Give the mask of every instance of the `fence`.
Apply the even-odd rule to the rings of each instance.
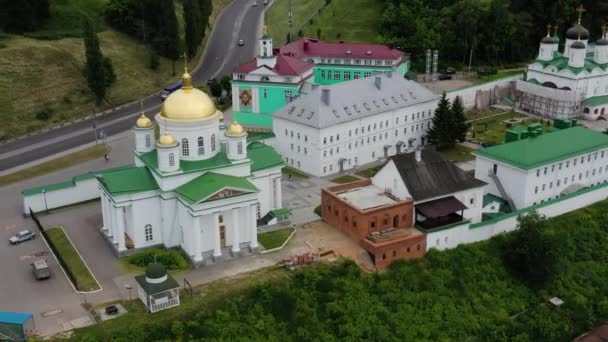
[[[49,238],[47,233],[40,222],[33,210],[30,207],[30,215],[36,225],[41,235],[47,243],[56,258],[75,288],[78,289],[78,283],[76,278],[72,272],[70,268],[68,268],[66,263],[62,255],[58,251],[52,239]]]

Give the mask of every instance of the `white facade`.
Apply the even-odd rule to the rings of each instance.
[[[518,168],[512,165],[478,155],[476,159],[475,177],[488,183],[488,192],[499,197],[503,197],[490,174],[496,166],[496,175],[507,193],[514,203],[517,209],[524,208],[554,199],[582,188],[602,183],[608,179],[608,149],[600,150],[561,160],[529,170]]]

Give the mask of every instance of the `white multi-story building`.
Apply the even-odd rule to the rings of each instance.
[[[590,33],[581,23],[581,16],[578,22],[566,32],[566,39],[563,52],[559,51],[559,40],[558,36],[551,37],[550,32],[541,40],[538,57],[535,62],[528,66],[526,80],[517,80],[517,86],[520,108],[531,113],[552,118],[576,118],[581,116],[587,119],[594,120],[605,115],[608,108],[608,41],[605,34],[592,45],[590,43]]]
[[[427,131],[431,125],[431,120],[439,98],[430,91],[416,83],[388,73],[364,79],[324,86],[314,85],[308,93],[302,95],[274,114],[273,129],[276,136],[276,148],[289,166],[316,176],[330,175],[397,154],[427,143]]]
[[[535,134],[523,139],[482,149],[476,151],[476,162],[475,177],[488,183],[487,192],[509,201],[513,210],[526,208],[574,192],[583,188],[608,181],[608,135],[579,126],[575,126],[539,135]]]

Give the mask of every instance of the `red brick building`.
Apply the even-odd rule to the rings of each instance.
[[[424,256],[426,251],[426,235],[412,228],[413,216],[413,199],[399,200],[387,192],[373,185],[369,179],[346,184],[324,188],[322,192],[322,219],[359,242],[363,248],[369,252],[376,267],[382,269],[388,266],[393,260],[402,259],[406,260]]]

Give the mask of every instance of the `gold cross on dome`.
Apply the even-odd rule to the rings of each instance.
[[[550,33],[552,25],[550,24],[548,24],[547,27],[547,37],[550,37]]]
[[[185,73],[188,73],[187,64],[187,56],[185,52],[184,52],[183,56],[184,60],[184,65]]]
[[[581,24],[582,16],[582,14],[586,11],[583,6],[582,4],[575,10],[577,11],[579,15],[578,20],[578,24]]]

